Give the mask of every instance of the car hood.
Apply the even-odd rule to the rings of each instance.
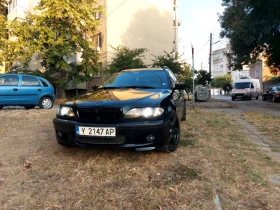
[[[101,90],[90,92],[77,98],[72,101],[64,103],[70,105],[74,105],[79,107],[84,106],[88,107],[91,106],[109,106],[122,107],[131,105],[140,107],[143,106],[156,106],[166,97],[171,94],[171,90],[163,89],[101,89]]]

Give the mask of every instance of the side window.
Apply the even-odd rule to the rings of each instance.
[[[19,81],[19,80],[18,76],[14,75],[7,75],[9,76],[4,76],[0,78],[0,85],[3,86],[17,86]]]
[[[48,83],[46,82],[42,79],[40,79],[40,80],[44,87],[49,87]]]
[[[23,76],[22,79],[22,86],[41,86],[41,85],[37,78],[29,76]]]

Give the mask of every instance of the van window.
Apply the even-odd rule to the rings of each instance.
[[[250,88],[251,83],[249,82],[243,82],[239,83],[235,83],[234,86],[235,89],[239,89]]]

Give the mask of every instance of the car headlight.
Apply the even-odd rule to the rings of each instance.
[[[63,106],[59,106],[56,113],[58,116],[62,116],[73,117],[75,116],[73,109],[71,107]]]
[[[126,118],[136,118],[140,117],[149,118],[161,116],[164,111],[164,109],[160,107],[147,107],[145,108],[134,108],[128,111],[125,115]]]

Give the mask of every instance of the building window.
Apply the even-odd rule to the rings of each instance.
[[[102,33],[98,33],[98,34],[92,37],[92,39],[95,45],[97,51],[100,51],[102,47]]]
[[[11,0],[10,2],[9,0],[8,7],[8,13],[10,13],[17,5],[17,0]]]

